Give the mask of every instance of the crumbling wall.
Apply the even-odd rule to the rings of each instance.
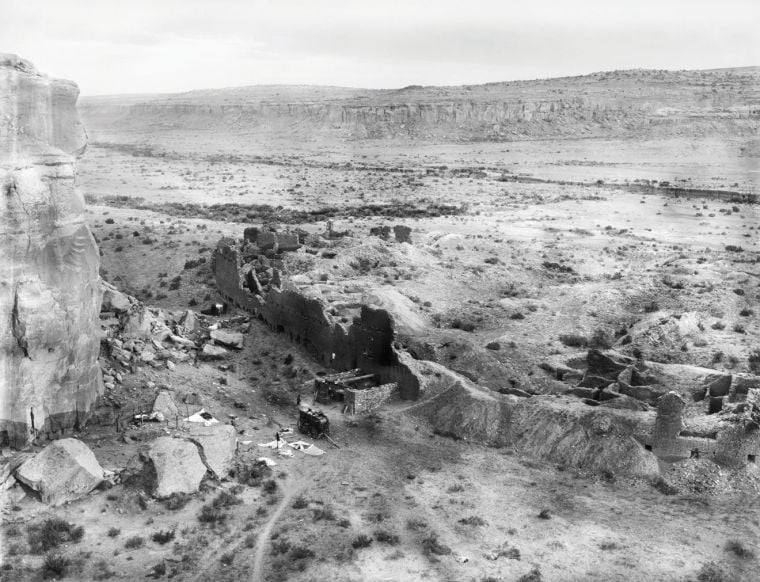
[[[328,313],[328,306],[320,299],[306,296],[296,289],[287,286],[283,289],[273,286],[257,295],[243,287],[238,248],[234,242],[223,240],[218,244],[213,263],[213,268],[219,290],[223,297],[237,306],[250,312],[269,325],[272,330],[287,334],[290,340],[302,345],[313,357],[328,367],[340,370],[360,368],[367,373],[374,373],[381,383],[397,382],[399,389],[399,396],[404,399],[415,400],[419,393],[419,380],[399,358],[399,353],[394,346],[396,336],[394,319],[388,311],[363,305],[359,316],[350,324],[338,322]]]
[[[357,414],[370,412],[376,409],[392,399],[398,394],[398,385],[394,382],[367,389],[357,389],[349,388],[345,390],[345,401],[346,411],[350,414]]]

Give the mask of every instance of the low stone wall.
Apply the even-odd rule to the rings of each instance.
[[[398,384],[394,382],[372,388],[364,389],[345,389],[345,398],[346,412],[350,414],[358,414],[371,412],[398,395]]]

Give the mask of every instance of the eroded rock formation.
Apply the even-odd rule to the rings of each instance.
[[[0,237],[0,439],[18,447],[42,432],[58,432],[81,424],[103,388],[97,360],[99,349],[99,316],[101,297],[98,248],[84,220],[84,199],[76,187],[75,158],[84,151],[87,139],[76,110],[78,87],[70,81],[51,79],[37,72],[30,63],[13,55],[0,55]]]

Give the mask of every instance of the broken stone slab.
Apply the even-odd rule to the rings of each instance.
[[[656,405],[659,399],[669,391],[665,388],[650,386],[629,386],[621,384],[620,387],[620,393],[631,397],[637,400],[645,402],[652,405]]]
[[[587,355],[587,376],[595,376],[607,378],[614,381],[620,373],[628,367],[636,363],[635,359],[611,350],[604,352],[594,349],[590,349]]]
[[[177,344],[191,348],[197,348],[195,342],[186,338],[170,333],[168,337],[171,341]]]
[[[182,316],[179,321],[180,326],[182,327],[185,333],[191,333],[200,328],[200,322],[194,311],[190,310],[186,310]]]
[[[197,491],[207,470],[196,445],[186,440],[169,437],[160,437],[151,444],[147,454],[156,472],[156,486],[154,494],[157,498],[166,498],[175,493],[192,493]]]
[[[43,503],[55,506],[78,499],[88,494],[103,481],[104,471],[91,451],[84,443],[74,438],[67,438],[53,442],[39,453],[19,467],[15,475],[18,480],[40,493]]]
[[[227,355],[227,350],[219,346],[215,346],[209,343],[206,343],[201,351],[198,355],[198,358],[203,361],[219,360],[224,359]]]
[[[178,407],[171,392],[165,390],[159,392],[154,402],[152,410],[153,413],[161,413],[165,419],[170,420],[174,419],[180,415]]]
[[[208,468],[220,479],[224,478],[228,475],[233,463],[236,449],[236,432],[234,426],[222,424],[213,424],[209,426],[197,423],[186,422],[182,425],[188,432],[188,438],[200,447],[202,458]]]
[[[242,349],[244,338],[243,334],[239,332],[238,332],[219,329],[211,331],[210,336],[216,343],[231,348],[238,349]]]

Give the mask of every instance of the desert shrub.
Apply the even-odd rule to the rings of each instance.
[[[743,308],[739,313],[740,316],[746,317],[750,317],[754,315],[754,311],[752,309],[748,308]]]
[[[337,525],[345,529],[350,528],[351,524],[350,520],[346,518],[341,518],[343,519],[338,520]]]
[[[576,334],[561,334],[558,339],[565,345],[571,347],[584,347],[588,345],[589,341],[587,337],[582,335]]]
[[[222,491],[212,502],[212,506],[215,508],[225,508],[230,507],[236,505],[242,504],[242,499],[230,492],[226,491]]]
[[[186,504],[190,501],[190,495],[183,493],[179,492],[175,492],[165,499],[164,504],[167,509],[175,511],[184,508]]]
[[[252,548],[255,546],[256,540],[257,538],[255,534],[248,534],[245,539],[244,542],[244,546],[247,548]]]
[[[315,553],[310,548],[303,546],[293,546],[290,551],[289,556],[290,560],[302,560],[309,559],[315,557]]]
[[[755,374],[760,374],[760,348],[752,350],[748,357],[748,365],[751,372]]]
[[[752,549],[747,547],[741,542],[737,540],[729,540],[725,546],[725,550],[734,554],[740,558],[746,559],[750,559],[754,558],[755,554]]]
[[[211,524],[213,525],[218,523],[220,524],[226,521],[227,516],[221,509],[210,504],[203,505],[200,513],[198,516],[198,520],[202,523]]]
[[[722,330],[726,327],[724,322],[720,321],[717,321],[711,325],[711,328],[715,330]]]
[[[94,580],[98,581],[107,580],[116,576],[116,571],[112,570],[110,564],[106,560],[102,559],[97,561],[94,565],[93,570],[93,576]]]
[[[307,507],[308,505],[308,501],[303,495],[299,495],[294,501],[292,507],[295,509],[302,509]]]
[[[231,565],[233,563],[235,556],[234,552],[225,552],[220,558],[220,561],[222,565],[227,566]]]
[[[456,329],[460,329],[467,332],[473,332],[475,329],[475,323],[468,321],[464,321],[459,318],[455,318],[451,323],[451,328]]]
[[[116,537],[121,534],[121,530],[115,527],[111,527],[106,534],[110,537]]]
[[[740,246],[730,244],[725,246],[725,250],[729,252],[743,252],[743,248]]]
[[[130,549],[135,549],[139,548],[143,546],[145,541],[142,537],[138,536],[133,536],[127,540],[125,544],[125,548]]]
[[[474,526],[478,527],[487,525],[487,521],[478,516],[470,516],[460,519],[459,522],[464,525]]]
[[[518,311],[519,312],[515,312],[510,315],[510,319],[515,320],[521,320],[525,319],[525,318],[524,314]]]
[[[115,222],[116,221],[112,218],[108,218],[105,220],[105,224],[114,224]]]
[[[68,567],[70,564],[70,560],[61,554],[56,552],[49,552],[46,556],[42,566],[42,575],[45,580],[51,578],[58,579],[66,577]]]
[[[612,342],[609,336],[605,330],[598,328],[593,333],[590,339],[590,346],[595,348],[602,349],[608,349],[612,347]]]
[[[359,534],[352,542],[352,548],[357,549],[365,548],[371,545],[373,540],[365,534]]]
[[[287,553],[291,549],[291,545],[287,539],[283,538],[278,538],[280,539],[275,539],[271,542],[270,547],[271,554],[274,556]]]
[[[378,530],[374,532],[374,539],[381,543],[386,543],[390,545],[398,545],[400,540],[398,535],[392,533],[385,530]]]
[[[434,556],[448,555],[452,553],[451,548],[440,542],[436,533],[432,532],[422,540],[423,553],[427,556],[436,555]]]
[[[733,331],[740,334],[744,334],[746,330],[745,330],[744,326],[738,323],[733,326]]]
[[[406,525],[407,529],[414,531],[418,531],[427,528],[428,524],[423,520],[415,518],[411,518],[407,520]]]
[[[51,518],[46,520],[41,525],[34,524],[29,527],[28,532],[28,540],[31,552],[35,554],[41,554],[55,548],[63,543],[70,542],[79,542],[82,538],[84,534],[84,528],[81,526],[77,526],[59,518]]]
[[[732,580],[721,566],[713,562],[707,562],[702,566],[697,574],[697,582],[729,582]]]
[[[270,479],[263,484],[263,488],[264,492],[269,494],[273,494],[277,491],[278,487],[278,486],[275,480]]]
[[[660,309],[658,304],[655,301],[651,300],[653,301],[649,301],[644,304],[643,308],[646,313],[652,313],[656,312]]]
[[[333,508],[329,505],[323,505],[314,509],[313,516],[313,521],[316,522],[323,520],[330,521],[334,521],[336,518]]]
[[[165,530],[167,531],[159,530],[161,531],[154,532],[151,537],[152,541],[153,541],[161,545],[164,545],[175,538],[175,530]]]
[[[517,582],[542,582],[543,578],[538,566],[534,566],[531,571],[524,575],[519,578]]]
[[[488,343],[485,347],[490,350],[496,351],[500,350],[501,344],[497,341],[493,341]]]
[[[605,551],[609,551],[613,550],[618,549],[618,545],[614,542],[602,542],[599,546],[601,550]]]
[[[660,476],[659,476],[652,480],[652,486],[661,493],[665,495],[675,495],[678,493],[678,489],[668,483]]]
[[[10,526],[6,529],[5,534],[8,537],[17,537],[21,535],[22,533],[21,529],[16,525],[15,524]]]
[[[461,484],[457,483],[448,487],[447,492],[450,493],[462,492],[466,488]]]
[[[541,519],[547,520],[551,518],[551,512],[547,509],[543,509],[539,512],[538,517]]]

